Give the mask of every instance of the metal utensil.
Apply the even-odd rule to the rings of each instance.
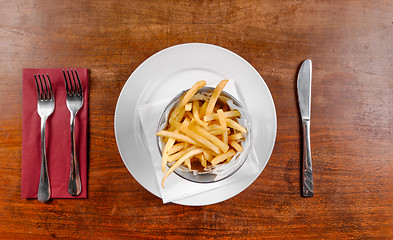
[[[63,72],[66,88],[66,104],[71,114],[70,120],[71,136],[71,161],[69,182],[68,191],[70,195],[75,196],[79,195],[81,192],[81,182],[77,154],[75,144],[75,117],[77,113],[83,104],[83,95],[82,86],[76,69],[71,69],[70,72],[67,68],[67,71],[63,70]]]
[[[298,74],[297,85],[299,105],[302,120],[303,136],[303,156],[302,179],[302,197],[313,197],[313,180],[312,161],[311,156],[310,133],[310,123],[311,101],[311,91],[312,69],[312,63],[310,59],[306,59],[302,64]]]
[[[46,147],[45,138],[45,130],[46,122],[49,116],[53,113],[55,106],[55,100],[50,79],[46,74],[47,82],[44,75],[38,75],[38,80],[36,75],[34,74],[37,92],[37,111],[41,119],[41,167],[39,183],[37,197],[39,201],[43,202],[47,202],[50,198],[51,194],[49,177],[47,163]]]

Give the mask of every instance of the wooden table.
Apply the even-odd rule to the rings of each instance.
[[[56,237],[78,239],[138,239],[205,238],[210,239],[233,238],[313,238],[332,239],[355,238],[393,238],[393,2],[388,0],[371,1],[113,1],[1,1],[0,8],[0,138],[0,239],[42,239]],[[166,204],[139,185],[126,169],[118,152],[114,134],[114,114],[117,98],[128,77],[146,58],[167,47],[186,42],[201,42],[215,44],[235,52],[251,63],[264,78],[274,98],[278,123],[277,137],[273,153],[267,166],[255,182],[240,194],[222,203],[201,207],[190,207],[173,204]],[[89,177],[88,198],[80,200],[56,199],[48,204],[20,198],[22,125],[22,68],[52,68],[69,66],[90,68],[89,143]],[[312,113],[311,137],[314,168],[315,196],[307,199],[300,196],[301,128],[297,106],[296,77],[301,62],[308,58],[313,60]]]

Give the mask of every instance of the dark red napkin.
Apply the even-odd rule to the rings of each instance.
[[[66,94],[64,77],[61,69],[23,69],[23,111],[22,134],[22,166],[21,189],[21,198],[36,198],[39,182],[41,161],[40,122],[40,118],[37,112],[37,93],[34,78],[34,74],[48,74],[51,80],[52,85],[55,98],[55,110],[49,117],[46,124],[46,142],[48,167],[51,190],[51,198],[86,198],[87,196],[87,137],[88,115],[88,69],[79,68],[77,69],[82,85],[84,102],[82,108],[78,111],[75,121],[75,128],[76,144],[82,187],[81,195],[74,197],[68,194],[68,186],[70,170],[71,152],[70,113],[66,105]]]

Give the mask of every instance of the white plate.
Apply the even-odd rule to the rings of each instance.
[[[260,171],[253,176],[238,182],[226,185],[226,186],[176,201],[175,203],[184,205],[201,206],[217,203],[228,199],[236,195],[248,187],[259,175],[267,164],[273,149],[276,136],[276,127],[277,129],[275,106],[269,90],[263,79],[253,67],[240,56],[226,49],[214,45],[197,43],[191,43],[173,46],[156,53],[141,64],[131,75],[125,84],[118,99],[115,114],[115,132],[118,149],[125,165],[134,178],[146,189],[160,198],[160,192],[155,178],[153,166],[149,158],[149,154],[145,144],[141,125],[137,111],[138,106],[174,96],[182,90],[187,89],[199,80],[218,81],[225,79],[234,80],[240,100],[249,111],[253,127],[254,137],[253,141]]]

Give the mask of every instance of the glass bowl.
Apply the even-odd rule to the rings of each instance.
[[[223,99],[227,99],[227,103],[232,110],[238,110],[242,116],[237,121],[248,130],[241,144],[243,148],[243,151],[236,154],[229,163],[222,163],[212,166],[208,166],[204,169],[200,168],[190,170],[182,164],[174,171],[177,175],[189,181],[199,183],[214,183],[225,179],[229,177],[239,170],[249,156],[252,144],[252,130],[250,118],[244,106],[232,95],[224,91],[223,90],[220,96]],[[174,97],[165,108],[160,117],[157,128],[157,132],[164,129],[167,125],[167,121],[169,120],[169,116],[171,112],[179,102],[184,93],[189,90],[184,90]],[[208,94],[214,91],[215,88],[211,87],[203,87],[197,93]],[[162,149],[164,145],[162,141],[161,137],[157,136],[156,140],[158,149],[162,157]],[[175,162],[166,164],[170,168]]]

